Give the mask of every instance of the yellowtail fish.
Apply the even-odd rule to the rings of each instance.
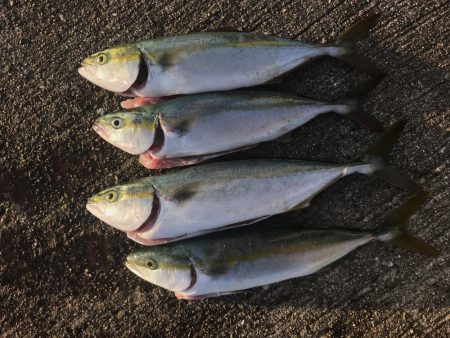
[[[371,130],[383,131],[382,125],[369,115],[361,113],[361,108],[356,100],[346,100],[339,102],[326,102],[304,99],[293,94],[270,92],[218,92],[192,95],[181,97],[136,109],[108,114],[97,119],[93,128],[103,139],[129,153],[140,155],[140,161],[145,167],[153,169],[174,167],[197,163],[214,157],[252,147],[259,143],[276,139],[313,119],[319,114],[334,112],[347,116]]]
[[[108,49],[92,55],[85,59],[78,70],[79,74],[95,84],[105,89],[128,96],[141,97],[158,97],[216,91],[223,91],[263,84],[271,81],[313,59],[322,56],[331,56],[365,69],[374,74],[380,75],[381,71],[364,58],[353,53],[353,44],[366,35],[370,28],[375,24],[378,14],[373,14],[356,23],[333,44],[312,44],[254,33],[234,32],[210,32],[194,33],[132,43]]]
[[[256,227],[226,231],[159,246],[148,247],[128,255],[125,264],[132,272],[149,282],[174,292],[176,297],[182,299],[200,299],[224,295],[251,288],[311,274],[334,262],[362,245],[375,241],[389,242],[416,252],[432,256],[439,255],[438,251],[421,240],[408,234],[406,230],[407,221],[420,205],[426,194],[420,193],[392,212],[382,228],[376,231],[361,231],[338,228],[295,228],[283,226],[277,227]]]
[[[110,225],[127,233],[128,237],[144,245],[153,245],[168,242],[256,222],[267,217],[307,206],[313,197],[341,178],[354,173],[378,176],[400,187],[415,191],[419,190],[416,184],[387,167],[385,158],[392,148],[394,142],[403,128],[403,123],[399,123],[387,131],[378,143],[374,145],[363,160],[349,164],[337,164],[291,160],[250,160],[221,162],[201,165],[157,176],[152,176],[107,189],[93,196],[88,200],[87,209],[94,215]]]

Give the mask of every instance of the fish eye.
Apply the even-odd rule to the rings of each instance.
[[[157,269],[158,265],[156,261],[152,259],[150,259],[146,262],[146,266],[150,269],[153,270]]]
[[[118,129],[122,127],[122,120],[118,118],[115,118],[117,119],[113,119],[111,122],[111,125],[116,129]]]
[[[110,191],[108,192],[107,192],[105,196],[106,200],[110,202],[114,202],[117,198],[117,192],[115,191]]]
[[[106,63],[107,58],[105,54],[101,53],[103,54],[99,54],[96,58],[97,63],[102,64]]]

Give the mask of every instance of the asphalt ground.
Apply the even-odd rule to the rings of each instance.
[[[448,337],[450,330],[449,244],[450,206],[450,121],[449,24],[450,4],[446,1],[46,1],[1,0],[0,5],[0,232],[0,331],[3,336],[171,336],[330,337],[349,336],[384,337],[389,336]],[[358,51],[367,56],[388,74],[364,101],[364,109],[386,125],[406,119],[406,127],[390,159],[393,167],[422,185],[429,193],[427,200],[409,224],[411,232],[440,249],[443,254],[437,258],[428,258],[389,246],[373,243],[357,250],[319,273],[239,294],[197,302],[179,301],[169,292],[145,282],[128,271],[123,264],[126,254],[139,246],[120,233],[95,218],[84,209],[87,197],[103,188],[147,175],[148,171],[139,165],[136,159],[101,140],[90,127],[96,117],[119,108],[120,97],[94,86],[77,74],[77,68],[84,57],[107,47],[138,40],[223,27],[233,27],[244,31],[264,33],[312,42],[331,42],[353,22],[374,11],[381,13],[380,21],[368,37],[357,45]],[[370,177],[354,175],[343,179],[316,197],[309,208],[275,217],[265,222],[301,226],[322,226],[370,229],[381,225],[391,210],[409,197],[408,193]],[[327,114],[312,121],[294,132],[290,143],[272,142],[225,158],[286,158],[344,162],[358,159],[378,136],[335,114]],[[345,96],[349,88],[365,79],[366,75],[334,59],[322,58],[288,75],[281,84],[271,87],[322,100],[335,100]]]

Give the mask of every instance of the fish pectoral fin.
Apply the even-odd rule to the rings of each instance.
[[[173,133],[177,135],[179,137],[184,135],[191,130],[192,123],[193,122],[187,119],[186,119],[184,120],[178,121],[169,127],[168,125],[166,128],[169,133]]]
[[[172,66],[178,62],[179,57],[179,53],[172,51],[173,52],[168,52],[160,55],[158,59],[158,64],[165,66],[163,67],[168,67]]]
[[[199,269],[202,272],[207,275],[212,276],[216,276],[223,275],[237,264],[237,261],[231,261],[227,262],[215,262],[215,264],[206,266]]]
[[[157,53],[148,53],[146,54],[146,58],[153,64],[159,65],[165,68],[170,67],[176,64],[179,60],[181,56],[181,50],[173,49],[169,49],[165,51]]]
[[[195,183],[188,184],[173,191],[170,194],[167,198],[168,199],[175,202],[179,204],[181,204],[185,202],[194,196],[198,191],[198,190],[200,183],[198,182],[193,182]]]

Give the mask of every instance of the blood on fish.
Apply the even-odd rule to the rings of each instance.
[[[151,239],[145,239],[139,236],[139,232],[137,231],[130,231],[132,232],[127,232],[127,237],[140,244],[148,246],[157,245],[168,243],[176,240],[185,236],[179,236],[171,238]]]
[[[126,109],[130,109],[134,108],[141,107],[151,104],[155,104],[160,102],[164,100],[162,98],[144,97],[136,97],[134,98],[125,100],[120,103],[122,107]]]
[[[163,169],[194,164],[204,160],[204,156],[195,156],[183,158],[163,159],[159,159],[154,157],[150,151],[147,151],[139,156],[139,162],[145,167],[149,169]]]

